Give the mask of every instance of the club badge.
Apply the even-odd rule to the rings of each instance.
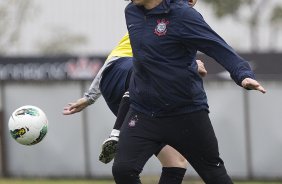
[[[154,33],[159,36],[162,36],[166,34],[167,30],[167,26],[169,23],[169,21],[165,19],[158,19],[157,22],[157,26],[155,28]]]
[[[134,117],[132,117],[128,124],[130,128],[131,127],[134,127],[136,124],[138,120],[138,118],[136,114]]]

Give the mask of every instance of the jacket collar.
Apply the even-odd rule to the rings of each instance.
[[[150,10],[146,13],[147,15],[154,14],[165,14],[169,12],[170,11],[170,7],[171,3],[173,0],[163,0],[159,5],[154,8]],[[139,7],[145,11],[143,12],[146,12],[145,8],[142,6],[143,7]]]

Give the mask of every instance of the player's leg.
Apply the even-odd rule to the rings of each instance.
[[[102,146],[102,150],[99,156],[99,160],[104,163],[106,164],[113,160],[114,156],[115,156],[117,144],[119,139],[120,129],[127,113],[129,109],[130,105],[129,98],[129,92],[125,92],[121,101],[119,107],[116,120],[112,131],[111,132],[110,136],[103,142]]]
[[[164,146],[160,143],[163,131],[161,126],[160,126],[162,122],[159,121],[158,124],[155,124],[155,120],[151,118],[141,114],[139,114],[131,110],[127,115],[122,128],[121,133],[121,137],[120,141],[118,145],[118,151],[114,163],[113,168],[113,172],[115,179],[117,183],[140,183],[139,175],[144,165],[149,158],[154,152],[158,157],[164,166],[162,173],[161,178],[159,183],[174,184],[178,184],[182,183],[183,177],[185,173],[187,165],[187,162],[184,157],[179,154],[176,150],[169,146]]]
[[[162,165],[162,171],[160,179],[160,182],[167,181],[172,181],[177,183],[181,183],[185,174],[188,163],[187,161],[180,153],[170,146],[166,145],[162,145],[159,149],[155,154],[160,161]],[[104,163],[107,163],[111,161],[114,157],[116,152],[116,148],[118,140],[119,131],[122,124],[128,111],[129,107],[130,106],[128,93],[126,92],[121,103],[114,128],[109,139],[108,139],[104,142],[102,151],[100,155],[99,160]],[[123,103],[124,100],[127,103]],[[118,120],[121,119],[121,121]]]
[[[223,162],[219,155],[218,143],[211,123],[207,111],[200,111],[188,114],[174,117],[175,119],[165,122],[167,127],[166,131],[166,139],[170,145],[176,149],[184,156],[207,184],[232,184],[232,181],[228,175]]]
[[[130,109],[126,117],[121,129],[120,137],[118,145],[117,153],[115,157],[112,170],[115,181],[118,184],[123,184],[127,183],[134,184],[139,184],[141,183],[139,175],[148,159],[159,149],[161,142],[159,131],[158,127],[153,123],[145,116],[134,111]]]
[[[181,184],[187,168],[188,166],[188,161],[176,150],[170,146],[169,145],[165,145],[157,155],[157,157],[160,161],[162,165],[162,171],[159,183],[173,183],[177,184],[177,183]]]
[[[116,120],[113,127],[113,130],[120,130],[121,127],[123,123],[130,106],[129,92],[127,92],[129,91],[125,92],[123,96],[119,105],[119,107]]]
[[[107,104],[111,110],[117,117],[110,135],[103,143],[101,152],[99,156],[99,160],[105,164],[110,162],[114,158],[116,150],[116,144],[117,144],[121,126],[128,110],[130,105],[129,99],[129,95],[127,91],[129,83],[132,70],[132,58],[128,57],[124,57],[120,58],[112,64],[111,68],[106,71],[101,81],[100,86],[101,92]]]

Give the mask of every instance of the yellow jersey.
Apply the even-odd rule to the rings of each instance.
[[[120,41],[118,44],[112,51],[107,58],[106,62],[107,61],[111,58],[114,57],[133,57],[132,49],[131,46],[128,32]]]

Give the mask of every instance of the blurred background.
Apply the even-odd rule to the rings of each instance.
[[[81,97],[88,88],[108,54],[117,44],[119,40],[126,32],[126,27],[124,17],[124,9],[128,2],[121,0],[82,0],[78,1],[70,0],[0,0],[0,132],[0,176],[5,177],[72,178],[111,178],[111,163],[106,165],[99,162],[98,157],[102,143],[108,136],[111,130],[115,119],[102,98],[82,112],[71,116],[62,116],[62,110],[65,105]],[[210,115],[219,143],[220,152],[231,177],[238,179],[245,179],[282,180],[282,107],[282,4],[282,0],[199,0],[195,7],[204,17],[211,27],[220,35],[244,58],[249,61],[256,74],[257,78],[266,89],[266,95],[255,91],[247,91],[237,86],[230,78],[228,73],[212,59],[200,53],[197,57],[204,62],[209,74],[204,80],[210,107]],[[40,107],[47,115],[49,122],[49,131],[45,139],[37,145],[31,146],[23,146],[15,142],[10,135],[7,125],[10,114],[17,108],[23,105],[34,105]],[[161,166],[155,158],[151,158],[144,169],[143,175],[158,176],[161,171]],[[186,175],[188,179],[198,177],[194,170],[190,166]]]

